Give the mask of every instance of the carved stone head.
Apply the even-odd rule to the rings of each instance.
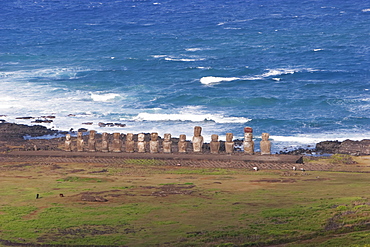
[[[233,134],[231,133],[226,133],[226,141],[228,142],[232,142],[233,138]]]
[[[217,142],[218,140],[218,135],[217,134],[213,134],[211,135],[211,139],[213,142]]]
[[[120,138],[120,133],[116,133],[118,132],[114,133],[113,132],[113,136],[114,140],[119,140]]]
[[[262,133],[262,140],[264,141],[268,141],[269,137],[269,133]]]
[[[253,135],[252,133],[245,133],[244,136],[244,140],[247,141],[252,141]]]
[[[182,134],[179,136],[179,140],[185,142],[186,140],[186,135],[185,134]]]
[[[80,139],[82,139],[83,135],[83,132],[78,132],[77,134],[77,138]]]
[[[68,142],[71,138],[71,135],[70,134],[66,134],[66,139]]]
[[[194,129],[194,136],[196,137],[200,137],[201,135],[202,127],[198,126],[195,126]]]
[[[127,141],[132,141],[133,139],[133,133],[127,133],[126,138]]]
[[[158,133],[157,132],[153,132],[152,134],[151,132],[151,141],[157,141],[158,139]]]
[[[144,133],[140,133],[139,135],[138,133],[138,140],[139,142],[143,142],[145,138],[145,134]]]
[[[171,141],[171,134],[169,133],[165,133],[164,136],[164,141]]]
[[[96,131],[94,130],[90,130],[89,135],[89,139],[95,139],[95,137]]]
[[[108,133],[104,132],[102,134],[102,140],[106,141],[108,138]]]

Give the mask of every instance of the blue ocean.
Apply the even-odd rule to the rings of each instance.
[[[30,119],[16,119],[22,117],[55,116],[52,123],[43,123],[48,127],[63,130],[83,128],[94,129],[100,132],[143,133],[158,132],[160,136],[170,132],[174,138],[185,133],[190,141],[194,126],[202,126],[204,139],[209,141],[212,134],[217,134],[225,141],[225,133],[232,132],[235,138],[243,138],[243,127],[253,127],[256,147],[263,132],[270,133],[273,151],[310,145],[325,140],[365,139],[370,137],[370,2],[361,0],[344,1],[306,0],[302,1],[284,0],[245,1],[235,0],[117,0],[113,1],[71,0],[8,0],[0,2],[0,118],[12,122],[32,124]],[[126,124],[126,127],[100,127],[98,122]]]

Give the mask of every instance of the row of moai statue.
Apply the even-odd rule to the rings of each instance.
[[[101,150],[103,152],[122,152],[123,141],[121,139],[121,133],[113,133],[113,141],[109,146],[108,135],[106,132],[102,133]],[[131,153],[134,152],[136,147],[137,152],[141,153],[145,153],[147,144],[145,140],[145,134],[142,133],[138,134],[138,140],[135,146],[134,135],[131,133],[126,134],[125,152]],[[245,154],[254,154],[253,128],[249,127],[244,127],[244,138],[243,145]],[[203,150],[204,139],[201,133],[202,129],[199,125],[194,128],[194,135],[192,139],[193,153],[201,153]],[[266,155],[271,154],[271,144],[268,133],[262,133],[262,139],[260,142],[261,155]],[[149,142],[149,147],[150,153],[159,153],[159,146],[158,133],[151,133],[151,138]],[[211,154],[218,154],[220,149],[220,143],[218,139],[218,135],[213,134],[209,145]],[[87,145],[87,150],[90,152],[97,152],[95,135],[97,131],[91,130],[89,134],[89,137]],[[163,153],[172,153],[172,145],[171,134],[166,133],[162,143]],[[226,133],[225,152],[228,154],[234,153],[234,148],[233,133]],[[186,140],[186,135],[179,135],[178,153],[187,153],[188,143]],[[84,147],[83,132],[78,132],[77,139],[77,151],[81,152],[85,150]],[[72,142],[70,134],[67,133],[65,143],[65,151],[73,151]]]

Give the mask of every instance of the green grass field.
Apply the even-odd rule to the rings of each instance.
[[[168,167],[144,160],[128,160],[126,165],[59,163],[1,163],[0,170],[0,245],[20,244],[30,246],[39,244],[50,245],[163,246],[370,246],[370,173],[364,173],[370,171],[370,157],[359,157],[356,164],[348,164],[334,159],[314,162],[338,162],[338,168],[333,171],[311,171],[303,172],[283,170],[263,170],[256,172],[239,169],[215,169],[180,167],[176,166]],[[85,198],[99,198],[104,200],[90,201]]]

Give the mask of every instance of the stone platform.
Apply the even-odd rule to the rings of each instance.
[[[58,163],[89,163],[112,164],[120,165],[139,164],[141,160],[146,164],[165,166],[199,167],[210,168],[231,168],[252,169],[257,166],[260,169],[287,169],[291,170],[293,166],[298,169],[303,168],[306,170],[326,170],[331,167],[314,167],[307,169],[306,165],[302,163],[302,156],[294,155],[268,155],[264,156],[256,155],[234,154],[231,155],[223,154],[214,155],[210,154],[180,154],[175,153],[169,154],[157,153],[153,154],[149,153],[127,153],[75,152],[53,151],[15,151],[5,154],[0,154],[0,162],[29,162]]]

